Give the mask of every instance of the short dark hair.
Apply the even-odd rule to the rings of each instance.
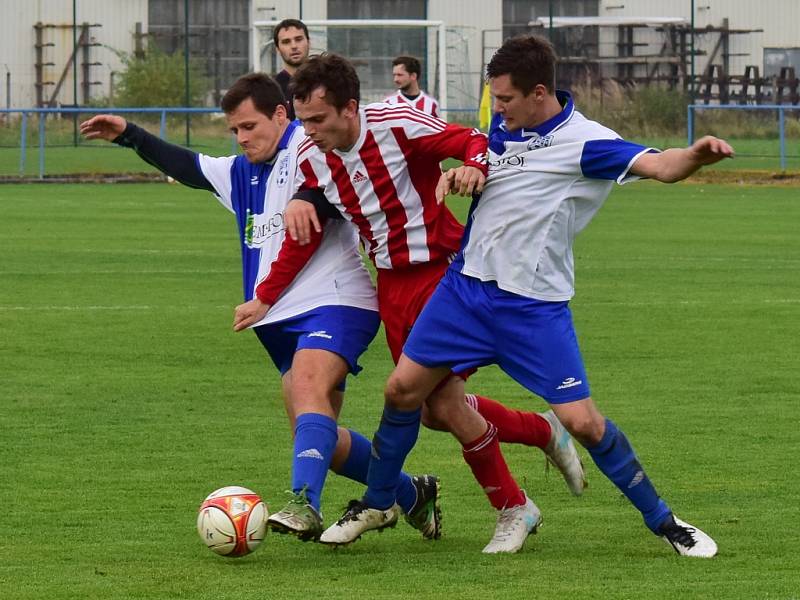
[[[310,39],[307,26],[301,21],[297,19],[293,19],[284,19],[275,26],[273,30],[273,42],[276,47],[278,46],[278,35],[281,30],[291,28],[296,28],[300,29],[304,32],[306,39]]]
[[[392,62],[392,66],[403,65],[409,74],[416,74],[419,79],[421,72],[421,64],[419,60],[412,56],[402,55],[395,58]]]
[[[326,91],[325,97],[327,102],[341,111],[350,99],[360,102],[360,81],[354,68],[348,60],[335,53],[323,53],[311,57],[297,69],[290,84],[290,91],[293,97],[302,101],[308,101],[313,91],[320,87],[324,87]]]
[[[256,109],[271,119],[278,105],[288,106],[279,85],[270,77],[263,73],[250,73],[239,78],[227,91],[221,101],[221,108],[226,113],[232,113],[246,98],[251,98]]]
[[[555,89],[555,71],[556,55],[552,44],[546,39],[541,37],[528,35],[522,35],[507,39],[490,60],[486,69],[487,78],[494,78],[506,74],[510,75],[512,85],[527,96],[538,84],[544,85],[549,92],[553,93]]]

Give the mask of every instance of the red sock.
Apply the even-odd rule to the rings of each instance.
[[[482,487],[493,507],[498,510],[524,504],[526,499],[510,472],[500,449],[496,427],[490,423],[488,429],[481,437],[463,446],[462,451],[465,460],[470,467],[475,478]]]
[[[465,398],[468,403],[488,421],[497,426],[499,442],[508,443],[517,443],[541,448],[545,448],[551,439],[551,428],[549,423],[542,417],[536,413],[510,409],[498,402],[487,398],[471,394],[466,394]]]

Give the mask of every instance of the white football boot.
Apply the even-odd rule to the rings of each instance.
[[[570,434],[559,421],[554,412],[551,410],[544,413],[538,413],[551,425],[551,438],[544,451],[548,461],[560,471],[573,495],[580,496],[587,487],[587,483],[582,462],[577,452]]]
[[[486,554],[507,553],[516,553],[522,548],[527,537],[536,533],[542,522],[541,512],[529,498],[525,495],[525,504],[498,511],[497,523],[494,535],[487,546],[481,551]]]
[[[659,527],[658,534],[667,543],[680,555],[693,557],[710,558],[716,555],[718,550],[717,545],[711,537],[701,530],[673,516]]]
[[[380,531],[386,528],[392,528],[396,526],[401,510],[396,503],[387,509],[380,510],[367,507],[363,502],[356,500],[351,500],[345,512],[339,520],[324,531],[319,539],[320,543],[336,546],[349,544],[357,540],[364,532],[372,530]]]

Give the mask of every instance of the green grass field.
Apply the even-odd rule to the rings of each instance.
[[[273,506],[281,506],[289,483],[290,445],[277,374],[253,335],[232,333],[232,307],[242,299],[234,219],[208,194],[168,185],[0,185],[0,351],[0,501],[4,511],[0,541],[0,599],[52,599],[477,598],[741,598],[797,599],[800,595],[797,516],[800,494],[797,473],[800,335],[800,195],[797,188],[641,183],[618,188],[576,246],[577,292],[573,310],[596,402],[627,432],[654,482],[679,516],[704,528],[719,541],[720,555],[709,561],[681,558],[646,530],[638,515],[585,456],[590,486],[582,498],[573,499],[555,471],[546,476],[541,452],[506,445],[510,466],[544,513],[544,526],[519,555],[488,557],[479,552],[492,534],[495,516],[462,461],[457,443],[446,434],[423,431],[407,466],[411,472],[435,472],[443,478],[444,537],[438,542],[424,542],[405,524],[337,551],[272,534],[257,552],[241,559],[223,559],[205,549],[195,531],[196,508],[209,491],[229,483],[253,487]],[[350,381],[342,422],[371,436],[380,416],[383,383],[392,366],[381,337],[363,358],[364,374]],[[546,406],[492,367],[470,380],[469,388],[520,408],[543,410]],[[328,524],[360,487],[331,475],[323,500]],[[465,202],[452,203],[463,219]]]

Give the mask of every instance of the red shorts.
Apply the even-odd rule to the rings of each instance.
[[[449,265],[449,260],[443,259],[438,261],[414,265],[401,269],[377,269],[377,290],[380,316],[384,324],[387,341],[393,360],[397,363],[412,327]]]

